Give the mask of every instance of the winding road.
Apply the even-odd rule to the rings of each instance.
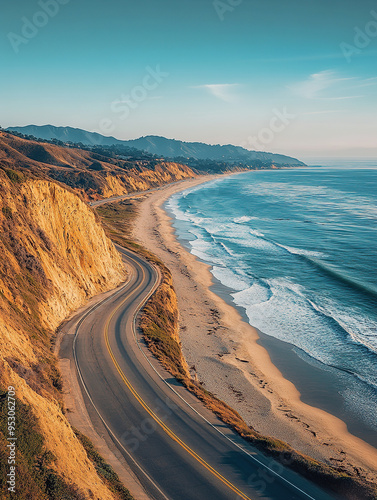
[[[75,363],[81,390],[93,426],[104,429],[112,443],[122,455],[151,498],[158,500],[201,500],[258,499],[293,500],[300,499],[331,500],[330,496],[300,476],[278,464],[250,446],[209,411],[162,368],[146,348],[136,324],[137,313],[158,285],[159,275],[157,269],[133,252],[118,247],[131,272],[125,285],[81,315],[76,325],[75,335],[65,336],[60,349],[60,357],[70,357]]]

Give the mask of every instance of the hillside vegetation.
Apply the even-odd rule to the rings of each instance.
[[[267,455],[272,457],[283,465],[292,469],[315,483],[347,500],[373,500],[377,498],[377,488],[357,471],[351,475],[348,471],[318,461],[297,451],[288,444],[272,437],[263,435],[247,424],[237,412],[227,404],[208,391],[196,380],[192,378],[181,348],[178,319],[179,314],[177,299],[170,271],[158,258],[139,245],[132,241],[132,222],[137,212],[139,200],[129,200],[100,206],[97,210],[107,233],[116,243],[134,250],[159,267],[161,275],[161,284],[144,307],[139,319],[139,325],[149,348],[168,372],[169,372],[223,421],[247,441]]]
[[[141,191],[168,183],[192,177],[196,175],[188,166],[177,163],[154,159],[150,155],[136,154],[127,156],[99,149],[95,150],[83,149],[30,140],[0,131],[0,164],[6,169],[15,169],[38,177],[57,181],[75,190],[87,201],[94,200]]]
[[[304,163],[295,158],[284,155],[261,151],[251,151],[239,146],[229,145],[212,145],[199,142],[188,142],[157,136],[147,136],[129,140],[122,140],[71,127],[57,127],[50,125],[39,126],[30,125],[23,127],[11,127],[7,130],[14,131],[43,139],[58,140],[65,142],[81,143],[85,145],[113,146],[133,148],[152,154],[172,159],[181,158],[184,163],[196,161],[203,171],[212,171],[212,167],[217,167],[216,162],[222,163],[226,170],[234,166],[249,168],[268,168],[274,165],[280,167],[304,166]]]
[[[36,149],[33,144],[17,149],[18,141],[6,141],[2,138],[0,168],[0,332],[0,498],[23,500],[70,500],[91,499],[110,500],[131,498],[125,488],[121,487],[107,465],[100,460],[87,442],[72,429],[65,415],[62,403],[61,380],[55,357],[52,353],[51,342],[55,329],[69,313],[80,306],[91,296],[115,287],[125,279],[125,271],[118,253],[97,222],[94,214],[78,196],[52,181],[37,177],[37,170],[33,171],[34,161],[28,157],[44,154],[44,161],[57,162],[59,152],[52,148]],[[16,494],[10,493],[5,482],[9,468],[7,461],[9,454],[6,423],[8,386],[14,387],[16,403],[17,469]],[[76,161],[80,163],[84,159],[77,154]],[[14,168],[18,162],[24,166],[19,169]],[[67,156],[58,158],[62,162],[67,160]]]

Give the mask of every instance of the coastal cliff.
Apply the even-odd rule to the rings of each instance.
[[[8,453],[5,403],[9,386],[14,387],[16,399],[17,465],[17,499],[79,498],[114,499],[127,497],[116,494],[99,473],[65,416],[61,397],[61,381],[56,359],[51,350],[51,342],[54,331],[64,318],[95,294],[113,288],[125,279],[125,270],[119,255],[99,224],[94,214],[77,195],[48,180],[31,178],[16,170],[0,168],[0,250],[2,257],[0,264],[0,411],[1,415],[0,438],[0,461],[1,477],[5,478],[8,471],[7,463]],[[0,484],[0,496],[5,499],[11,498],[5,482]]]
[[[196,176],[193,170],[186,165],[153,158],[135,153],[133,157],[126,157],[121,155],[105,156],[105,153],[111,155],[111,152],[101,150],[102,154],[88,150],[71,147],[65,147],[47,143],[29,140],[0,131],[0,161],[4,168],[16,169],[27,174],[48,180],[54,180],[76,191],[85,201],[96,200],[141,191],[160,186],[164,184]]]

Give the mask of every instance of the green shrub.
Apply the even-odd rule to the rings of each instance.
[[[75,434],[83,446],[88,456],[93,463],[99,476],[105,481],[112,492],[121,500],[134,500],[131,494],[123,485],[120,481],[118,476],[112,468],[99,454],[89,439],[78,430],[74,429]]]
[[[24,181],[24,177],[22,173],[16,171],[11,169],[6,169],[5,172],[11,182],[16,183],[21,183]]]
[[[6,219],[12,219],[13,215],[11,208],[4,206],[6,207],[2,207],[2,212]]]
[[[173,305],[171,300],[173,291],[170,272],[158,258],[130,239],[132,234],[131,223],[137,212],[136,206],[128,201],[126,207],[124,202],[109,204],[97,209],[102,219],[103,225],[109,237],[116,243],[136,252],[155,264],[159,267],[163,278],[161,283],[154,295],[149,299],[142,312],[140,325],[145,339],[150,350],[167,370],[224,422],[238,432],[242,437],[267,455],[284,464],[305,477],[323,487],[341,494],[343,498],[373,500],[377,498],[377,487],[365,479],[352,476],[297,452],[286,443],[268,436],[261,435],[246,424],[242,418],[235,410],[206,390],[199,384],[191,379],[186,370],[180,344],[176,337],[178,310],[175,315],[167,310],[166,304]]]

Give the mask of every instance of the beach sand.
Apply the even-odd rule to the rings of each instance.
[[[299,451],[312,457],[354,473],[356,468],[359,473],[370,480],[377,481],[377,450],[362,440],[350,434],[344,422],[320,409],[303,403],[295,386],[285,378],[272,362],[266,349],[257,343],[259,338],[258,331],[245,322],[239,312],[214,293],[213,278],[209,267],[187,251],[177,240],[169,217],[162,207],[167,198],[176,192],[187,189],[216,177],[202,176],[158,190],[140,199],[138,203],[138,213],[133,230],[134,238],[163,261],[171,271],[178,300],[180,319],[180,336],[184,355],[193,376],[203,383],[204,387],[238,411],[245,421],[259,432],[283,440]]]

